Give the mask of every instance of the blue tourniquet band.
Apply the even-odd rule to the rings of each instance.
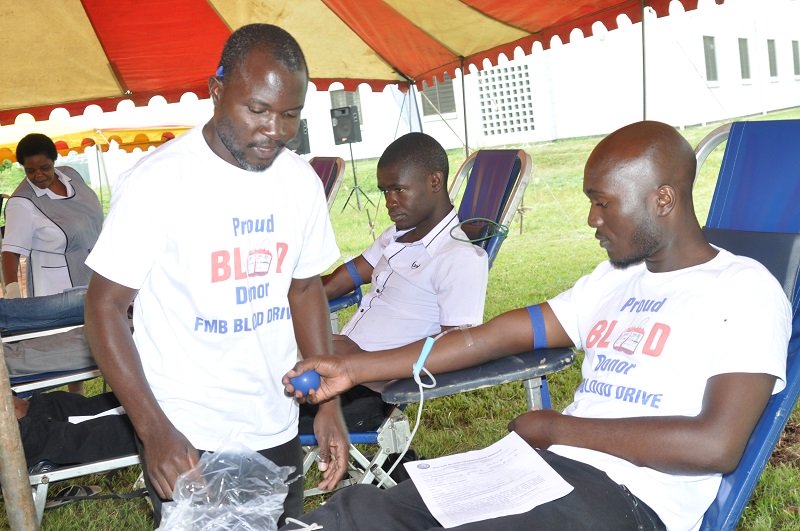
[[[533,331],[533,349],[546,348],[547,342],[545,326],[542,312],[539,305],[533,305],[527,307]]]
[[[422,370],[429,354],[435,342],[435,338],[427,337],[424,343],[417,361],[413,366],[412,373],[414,376],[418,376]]]
[[[357,269],[353,259],[347,262],[345,264],[346,269],[354,283],[355,289],[358,289],[363,283],[360,274]]]

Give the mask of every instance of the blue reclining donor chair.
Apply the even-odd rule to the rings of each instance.
[[[532,161],[530,155],[523,150],[479,150],[470,155],[461,166],[450,186],[450,199],[455,203],[464,179],[468,181],[458,209],[459,218],[462,222],[462,228],[469,238],[486,250],[489,257],[490,268],[507,234],[507,230],[521,202],[532,172]],[[496,223],[505,228],[498,231]]]
[[[800,120],[783,121],[737,122],[730,125],[727,143],[705,230],[708,240],[736,254],[746,255],[761,261],[781,282],[792,305],[792,333],[788,351],[786,388],[770,399],[746,446],[742,459],[734,471],[724,476],[717,497],[706,513],[702,525],[703,530],[734,530],[800,396],[800,284],[797,279],[800,272],[800,145]],[[706,141],[700,143],[696,151],[701,162],[714,147],[725,139],[727,128],[723,127],[709,134]]]
[[[463,181],[467,180],[465,191],[458,210],[463,229],[469,239],[487,251],[490,267],[498,253],[507,231],[531,177],[532,163],[530,155],[523,150],[479,150],[472,154],[462,165],[450,187],[450,196],[452,201]],[[351,431],[350,465],[349,476],[339,487],[355,483],[371,483],[377,480],[387,487],[395,485],[395,481],[385,473],[382,467],[391,454],[399,454],[404,448],[411,432],[408,419],[400,408],[393,408],[382,424],[374,431]],[[356,286],[355,291],[329,302],[330,311],[335,312],[361,301],[361,286]],[[307,472],[317,456],[316,440],[312,434],[301,434],[301,444],[307,448],[303,469]],[[367,457],[353,444],[377,444],[379,448],[374,456]],[[306,496],[320,494],[317,489],[306,490]]]

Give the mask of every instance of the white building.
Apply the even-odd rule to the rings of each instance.
[[[611,32],[595,23],[593,36],[584,38],[577,29],[566,46],[555,39],[547,51],[537,44],[528,56],[520,50],[511,61],[502,58],[497,66],[466,75],[462,81],[461,76],[437,84],[415,97],[422,112],[421,127],[448,148],[462,147],[466,136],[471,148],[547,141],[562,138],[603,134],[644,117],[680,126],[697,124],[800,106],[800,0],[727,0],[720,6],[709,0],[700,0],[697,11],[684,12],[680,2],[673,2],[670,17],[656,18],[652,10],[645,14],[644,63],[642,57],[642,24],[632,25],[626,17],[620,17],[619,28]],[[388,88],[382,93],[374,93],[364,85],[356,94],[310,91],[303,115],[308,123],[310,147],[313,154],[337,155],[349,160],[349,146],[335,146],[329,112],[331,108],[357,103],[360,111],[362,141],[352,145],[355,158],[375,157],[395,138],[409,130],[408,103],[396,89]],[[441,117],[428,101],[438,104]]]

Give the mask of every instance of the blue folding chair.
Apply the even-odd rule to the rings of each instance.
[[[500,150],[480,150],[471,154],[461,166],[451,184],[449,193],[451,200],[455,202],[465,179],[466,187],[458,208],[458,215],[462,223],[462,228],[468,237],[487,251],[490,269],[507,234],[507,229],[518,209],[532,174],[532,160],[529,154],[523,150],[498,149]],[[504,227],[498,230],[498,226]]]
[[[464,231],[473,242],[486,250],[491,266],[507,234],[507,226],[511,223],[531,176],[532,164],[530,155],[523,150],[480,150],[469,156],[458,172],[450,188],[451,201],[466,178],[466,187],[458,212]],[[383,467],[390,455],[400,453],[405,447],[411,433],[409,420],[400,408],[393,408],[388,416],[375,431],[351,432],[350,462],[348,478],[339,484],[339,488],[355,483],[372,483],[377,481],[386,487],[395,486],[395,481],[384,472]],[[362,293],[359,285],[352,293],[328,302],[330,311],[334,312],[360,302]],[[315,460],[318,451],[316,438],[309,434],[300,434],[301,443],[306,449],[304,472],[308,470]],[[373,456],[368,457],[353,444],[374,444],[379,447]],[[319,494],[318,489],[308,489],[305,496]],[[386,401],[395,404],[402,404],[406,401]],[[534,379],[534,388],[539,386],[539,379]],[[572,360],[573,353],[569,351],[567,357]]]
[[[800,284],[797,279],[800,274],[800,177],[800,120],[781,121],[737,122],[730,126],[723,160],[705,228],[708,240],[734,253],[746,255],[761,261],[781,282],[792,305],[793,324],[787,359],[787,382],[784,390],[771,397],[748,442],[737,468],[724,476],[716,498],[705,514],[702,526],[704,530],[734,530],[800,396]],[[723,127],[711,133],[697,148],[698,159],[704,160],[712,145],[724,141],[727,127]]]

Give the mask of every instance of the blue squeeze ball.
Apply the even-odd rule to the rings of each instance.
[[[305,397],[311,389],[315,390],[319,388],[321,382],[319,373],[314,370],[310,370],[290,379],[290,381],[295,390],[300,391]]]

